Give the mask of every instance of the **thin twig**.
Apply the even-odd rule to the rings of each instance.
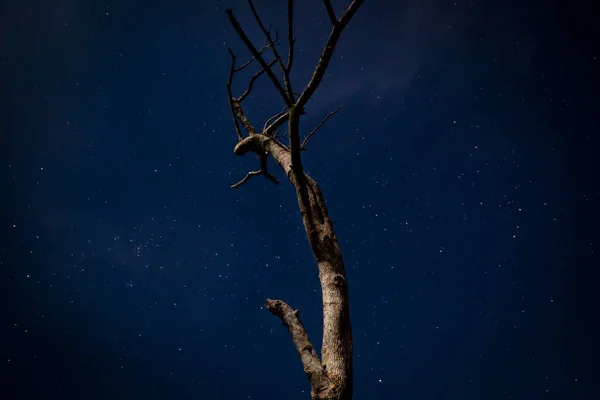
[[[262,68],[250,78],[247,90],[236,100],[240,102],[242,101],[249,95],[252,89],[254,83],[266,70]],[[269,69],[276,61],[274,58],[268,65]]]
[[[234,189],[239,187],[248,182],[251,177],[254,176],[261,175],[262,173],[260,170],[258,171],[251,171],[247,173],[247,174],[242,180],[235,184],[231,185],[232,186],[230,187]]]
[[[251,59],[244,64],[234,70],[234,72],[238,72],[244,69],[252,63],[252,62],[257,58],[253,56]],[[276,40],[271,46],[271,44],[267,42],[259,52],[261,55],[272,47],[276,44]]]
[[[330,117],[338,113],[341,109],[341,107],[338,107],[337,109],[329,113],[305,138],[300,147],[300,150],[306,150],[306,146],[308,142],[309,139],[321,128]]]
[[[281,112],[278,113],[269,118],[265,123],[263,128],[263,132],[265,132],[266,131],[268,126],[272,121],[281,116],[286,112],[287,108],[285,105]]]
[[[286,113],[277,118],[274,122],[272,122],[264,131],[263,129],[263,134],[268,135],[269,135],[280,126],[289,120],[289,112],[286,112]]]
[[[288,0],[288,56],[287,63],[285,68],[285,72],[288,76],[289,80],[289,75],[293,64],[295,40],[293,36],[293,4],[294,6],[293,0]],[[292,90],[290,84],[290,87],[286,89],[293,95],[294,94]]]
[[[251,53],[257,60],[265,71],[273,83],[276,89],[286,104],[291,107],[293,102],[292,102],[284,89],[272,70],[268,67],[266,62],[262,56],[251,42],[239,23],[233,14],[232,9],[226,10],[231,24],[238,35],[243,42]]]
[[[284,65],[282,59],[277,50],[273,45],[273,51],[275,58],[280,66],[283,73],[284,84],[286,89],[287,94],[291,103],[295,103],[295,100],[292,89],[288,71]],[[249,5],[254,16],[261,30],[266,37],[268,42],[272,44],[272,40],[270,32],[270,27],[267,31],[256,9],[252,0],[248,0]],[[289,7],[289,0],[288,1],[288,9]]]
[[[283,61],[276,48],[273,45],[273,53],[283,73],[283,84],[285,85],[285,89],[290,100],[293,104],[296,100],[294,97],[294,92],[292,89],[292,83],[290,77],[289,70],[283,65]],[[252,0],[248,0],[248,4],[249,4],[255,19],[260,29],[267,38],[267,41],[271,43],[272,42],[271,35],[271,28],[266,29],[260,18]],[[288,0],[288,14],[293,11],[290,11],[290,0]],[[289,27],[288,29],[288,37],[289,35]]]
[[[231,112],[235,127],[237,136],[239,141],[243,140],[243,136],[242,136],[235,110],[234,103],[234,99],[232,95],[231,87],[233,78],[233,75],[235,71],[235,65],[236,57],[233,52],[229,47],[228,49],[229,53],[232,59],[230,69],[227,85],[227,90],[229,99],[229,103]]]
[[[267,168],[267,155],[260,155],[260,169],[256,171],[252,171],[248,172],[246,176],[240,181],[235,184],[231,185],[231,188],[235,189],[241,186],[249,181],[251,177],[261,175],[268,179],[273,183],[277,185],[280,182],[271,174],[270,174]]]

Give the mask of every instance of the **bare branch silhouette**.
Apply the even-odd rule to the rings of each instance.
[[[287,1],[288,55],[285,65],[276,47],[276,41],[261,20],[252,0],[247,0],[256,20],[266,39],[266,44],[259,51],[251,42],[230,9],[226,11],[233,28],[252,55],[252,60],[235,69],[235,55],[229,50],[232,61],[227,87],[231,111],[238,139],[234,149],[235,154],[241,156],[251,152],[257,154],[260,160],[260,169],[249,173],[231,188],[237,188],[245,184],[254,176],[263,175],[274,183],[279,182],[267,171],[267,159],[271,156],[281,168],[295,190],[302,219],[308,241],[318,267],[322,294],[323,324],[323,339],[320,360],[299,317],[299,313],[281,300],[267,300],[266,308],[280,319],[288,329],[310,382],[312,399],[351,400],[353,390],[353,345],[346,271],[333,223],[329,215],[323,195],[316,181],[304,171],[300,151],[305,150],[308,142],[330,117],[339,112],[339,108],[329,114],[300,142],[299,122],[306,105],[317,89],[324,76],[342,32],[365,0],[354,0],[338,20],[329,0],[324,0],[325,9],[332,24],[332,29],[309,81],[299,94],[292,91],[291,72],[294,59],[294,0]],[[283,109],[266,120],[261,133],[257,132],[241,108],[241,101],[248,97],[255,82],[263,74],[267,75],[284,103]],[[261,69],[251,76],[247,89],[239,98],[234,97],[231,92],[231,83],[234,73],[248,66],[255,59],[260,65]],[[280,142],[279,128],[287,123],[288,146]],[[271,68],[278,63],[282,71],[283,86]],[[274,59],[267,63],[262,55],[268,50],[273,50]],[[245,137],[241,132],[240,123],[248,133]]]

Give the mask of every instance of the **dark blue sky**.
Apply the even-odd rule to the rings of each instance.
[[[0,5],[0,69],[3,97],[0,176],[2,192],[0,393],[0,399],[308,399],[309,385],[285,327],[262,306],[266,297],[279,298],[299,309],[313,343],[321,342],[320,288],[293,191],[279,170],[271,171],[283,181],[278,187],[259,177],[234,191],[228,187],[258,165],[254,157],[237,158],[232,151],[236,141],[225,90],[231,46],[241,59],[248,55],[228,23],[224,9],[231,8],[259,46],[263,42],[245,1],[144,1],[100,2],[68,0],[53,5],[37,0],[24,0]],[[598,303],[592,293],[598,260],[597,222],[598,182],[598,76],[600,53],[592,35],[598,28],[590,10],[550,2],[409,0],[401,1],[367,0],[344,33],[325,80],[309,104],[303,124],[306,133],[336,106],[344,107],[311,140],[304,158],[307,170],[320,183],[336,226],[348,272],[355,343],[355,399],[598,399],[597,328]],[[300,88],[309,77],[331,26],[321,1],[297,1],[295,87]],[[245,108],[256,126],[283,107],[267,79],[259,81]],[[285,32],[285,1],[255,1],[265,21]],[[245,80],[237,79],[236,94],[245,89]],[[349,3],[333,1],[338,12]]]

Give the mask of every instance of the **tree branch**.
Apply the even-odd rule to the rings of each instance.
[[[238,68],[235,67],[236,57],[231,48],[227,48],[232,59],[227,84],[227,90],[229,99],[229,103],[231,112],[239,142],[243,139],[238,121],[241,121],[248,134],[255,134],[255,129],[245,115],[241,107],[241,103],[251,92],[254,83],[266,70],[262,68],[250,78],[247,90],[238,98],[234,97],[231,90],[233,77],[234,73],[238,72],[248,66],[256,58],[254,57],[246,63]],[[261,54],[270,48],[271,44],[267,43],[260,51]],[[267,70],[274,64],[275,60],[272,60],[267,66]]]
[[[238,72],[242,70],[251,64],[251,63],[257,58],[253,56],[250,60],[241,66],[235,69],[234,72]],[[259,52],[261,55],[270,48],[272,47],[270,43],[267,42]],[[273,43],[273,47],[274,45],[276,43]]]
[[[288,76],[289,80],[289,75],[293,64],[294,50],[295,40],[293,36],[293,0],[288,0],[288,58],[287,63],[285,68],[285,72]],[[294,95],[290,84],[289,90],[292,95],[292,100]]]
[[[303,168],[300,154],[301,150],[299,128],[299,118],[306,104],[315,92],[323,78],[341,34],[344,29],[364,1],[365,0],[353,0],[346,11],[335,25],[331,32],[310,80],[300,96],[289,112],[290,115],[288,123],[289,145],[291,156],[292,168],[298,179],[302,179],[303,173]]]
[[[306,146],[308,142],[308,141],[324,124],[330,117],[338,113],[341,109],[341,107],[338,107],[337,109],[329,113],[305,138],[300,147],[300,150],[306,150]]]
[[[263,131],[263,134],[268,135],[272,134],[277,128],[289,120],[289,112],[286,112],[286,113],[277,118],[274,122],[269,125],[266,130]]]
[[[232,94],[231,88],[233,77],[235,70],[235,65],[236,57],[233,52],[229,47],[228,50],[232,59],[227,84],[226,86],[228,95],[230,108],[235,127],[238,138],[238,142],[243,140],[243,136],[242,136],[235,110],[234,103],[234,98]]]
[[[266,307],[271,313],[279,317],[289,332],[311,383],[313,400],[351,400],[353,391],[353,343],[346,272],[338,240],[319,186],[303,169],[300,152],[306,148],[308,142],[333,114],[339,113],[340,108],[330,113],[300,142],[300,118],[306,105],[321,83],[341,34],[364,0],[353,0],[341,17],[337,19],[330,0],[323,1],[333,27],[308,83],[299,95],[293,93],[289,78],[294,58],[293,15],[293,0],[288,0],[288,58],[285,67],[275,47],[269,30],[265,28],[257,13],[252,0],[247,0],[261,29],[266,36],[267,46],[273,49],[275,60],[282,67],[284,87],[271,68],[273,61],[267,65],[261,51],[257,51],[230,10],[226,10],[232,26],[262,69],[250,79],[248,90],[239,99],[231,98],[231,78],[228,84],[232,113],[236,122],[240,120],[251,135],[238,141],[233,152],[240,157],[250,152],[257,154],[260,160],[260,170],[249,172],[245,178],[231,187],[236,188],[248,182],[253,176],[263,175],[274,183],[278,182],[267,170],[267,158],[272,157],[281,168],[295,189],[301,216],[308,240],[319,270],[319,278],[322,291],[323,323],[323,339],[320,359],[309,338],[297,312],[280,300],[267,300]],[[266,73],[287,106],[266,121],[262,133],[256,133],[241,109],[240,101],[248,96],[254,82],[262,73]],[[289,148],[282,144],[276,136],[281,126],[288,122]]]
[[[242,180],[235,184],[231,185],[231,188],[235,189],[241,186],[249,181],[251,177],[261,175],[268,179],[276,185],[280,182],[273,175],[268,172],[267,167],[267,155],[260,155],[260,170],[256,171],[252,171],[248,172],[246,176]]]
[[[305,372],[309,378],[313,391],[317,394],[328,389],[330,384],[330,380],[325,371],[313,346],[299,317],[299,310],[294,310],[283,301],[267,299],[265,306],[272,314],[280,318],[288,330],[303,364]]]
[[[323,0],[323,2],[327,10],[328,15],[331,22],[334,27],[338,22],[331,4],[330,0]]]
[[[288,70],[284,65],[282,59],[277,50],[273,45],[273,51],[275,58],[280,66],[283,73],[284,84],[286,89],[288,99],[292,103],[296,102],[295,101]],[[272,39],[271,37],[270,30],[271,29],[267,30],[262,22],[260,17],[254,5],[252,0],[248,0],[249,5],[254,16],[259,26],[263,33],[266,37],[268,42],[272,44]],[[293,4],[293,0],[288,0],[288,15],[291,11],[290,12],[290,8]],[[289,35],[289,28],[288,30],[288,37]]]
[[[342,32],[348,24],[351,19],[365,0],[353,0],[346,11],[335,25],[331,33],[323,50],[314,72],[308,84],[295,104],[299,109],[303,109],[310,98],[314,93],[319,85],[329,64],[337,43]]]
[[[265,128],[263,128],[263,132],[262,133],[266,135],[271,135],[273,131],[283,124],[284,123],[288,121],[289,117],[289,112],[285,112],[285,108],[287,108],[287,106],[286,106],[283,111],[277,114],[270,118],[267,122],[269,122],[276,118],[275,121]],[[299,114],[304,115],[305,113],[306,112],[302,112]]]
[[[263,127],[263,132],[265,132],[266,131],[268,126],[271,122],[277,118],[281,117],[286,111],[287,110],[287,106],[283,106],[285,107],[279,113],[274,115],[268,119],[265,123]]]
[[[291,107],[292,103],[286,92],[272,70],[268,67],[266,62],[262,56],[256,48],[252,43],[233,14],[232,10],[228,9],[226,12],[233,27],[236,32],[251,53],[257,60],[261,66],[266,72],[269,77],[273,83],[276,89],[288,107]]]
[[[247,90],[236,100],[240,102],[242,101],[249,95],[252,89],[254,83],[266,70],[262,68],[250,78]],[[269,69],[276,61],[274,58],[268,65]]]

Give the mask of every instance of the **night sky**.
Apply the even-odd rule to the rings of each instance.
[[[322,336],[319,276],[301,222],[294,190],[272,161],[271,170],[282,182],[277,186],[259,176],[234,191],[230,186],[259,166],[255,156],[235,157],[236,138],[225,92],[231,46],[242,63],[249,55],[229,24],[224,10],[230,7],[258,46],[264,43],[245,0],[163,1],[19,0],[0,4],[1,147],[0,270],[0,399],[308,399],[310,387],[286,328],[262,306],[266,298],[281,299],[298,309],[312,341],[319,349]],[[338,105],[343,108],[312,138],[303,156],[306,169],[321,185],[336,228],[348,272],[354,334],[356,399],[574,399],[600,399],[597,336],[598,303],[593,293],[598,275],[597,204],[600,199],[598,176],[598,135],[600,50],[591,37],[599,30],[593,11],[548,1],[367,0],[342,36],[325,79],[308,106],[302,127],[305,134]],[[297,92],[308,81],[331,26],[319,0],[296,1],[296,60],[292,78]],[[259,127],[284,105],[264,76],[244,105],[251,120]],[[285,37],[285,1],[255,0],[259,13]],[[243,91],[254,67],[233,82],[236,95]],[[338,15],[350,0],[333,1]],[[285,39],[279,52],[287,54]]]

